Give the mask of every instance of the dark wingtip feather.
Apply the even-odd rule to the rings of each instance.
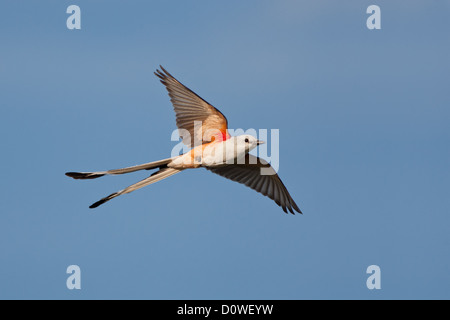
[[[104,174],[91,173],[75,172],[66,172],[65,175],[72,178],[77,179],[93,179],[98,178],[104,176]]]
[[[167,78],[175,80],[177,82],[179,81],[175,79],[161,64],[160,66],[159,66],[162,71],[162,72],[159,70],[156,71],[161,74],[164,78]]]
[[[171,76],[169,72],[161,65],[160,64],[160,68],[166,75]]]
[[[295,202],[294,201],[292,205],[294,210],[301,214],[303,214],[303,213],[299,208]]]
[[[155,73],[155,75],[156,75],[161,78],[162,77],[166,77],[171,75],[160,65],[160,69],[157,69]]]
[[[295,215],[295,212],[294,212],[292,207],[290,205],[288,208],[289,212],[293,215]]]

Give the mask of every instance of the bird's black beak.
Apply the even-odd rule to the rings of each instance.
[[[257,145],[264,144],[265,144],[265,141],[259,140],[257,140]]]

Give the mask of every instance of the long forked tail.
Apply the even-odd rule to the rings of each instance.
[[[142,180],[124,189],[114,193],[92,204],[89,208],[95,208],[108,201],[116,197],[133,191],[138,189],[169,177],[177,173],[182,171],[182,170],[171,168],[165,167],[154,173],[149,177]]]
[[[140,170],[148,170],[156,168],[162,169],[166,167],[168,163],[172,162],[172,157],[167,159],[159,160],[160,161],[151,162],[135,166],[119,169],[115,169],[106,171],[92,172],[67,172],[64,174],[75,179],[93,179],[101,177],[105,175],[112,175],[123,174],[132,172]]]

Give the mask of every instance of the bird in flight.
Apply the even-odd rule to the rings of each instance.
[[[302,212],[292,198],[276,172],[267,161],[248,153],[263,142],[250,135],[241,135],[233,137],[229,135],[226,117],[218,110],[180,82],[161,66],[161,70],[157,70],[155,74],[166,88],[171,99],[176,115],[176,122],[182,142],[191,148],[189,152],[174,157],[125,168],[94,172],[67,172],[66,175],[75,179],[93,179],[108,175],[124,174],[141,170],[159,169],[148,177],[126,188],[101,199],[90,206],[90,208],[95,208],[116,197],[131,192],[169,177],[186,169],[205,167],[209,171],[231,180],[245,185],[270,198],[287,213]]]

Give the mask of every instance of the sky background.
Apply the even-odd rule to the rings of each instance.
[[[450,1],[205,1],[1,1],[0,6],[0,127],[1,143],[0,226],[0,299],[450,299],[450,45],[449,28]],[[166,91],[153,73],[160,64],[226,115],[230,128],[280,129],[280,176],[304,215],[286,215],[273,201],[242,185],[226,180],[203,169],[187,171],[91,210],[88,205],[145,177],[148,171],[85,181],[72,180],[63,174],[67,171],[90,171],[112,169],[167,158],[176,143],[169,139],[175,127],[175,116]],[[373,3],[381,7],[381,30],[366,29],[366,8]],[[81,290],[66,289],[66,268],[73,263],[81,268]],[[81,30],[66,29],[67,7],[73,3],[81,7]],[[381,267],[381,290],[366,289],[367,267],[374,264]]]

